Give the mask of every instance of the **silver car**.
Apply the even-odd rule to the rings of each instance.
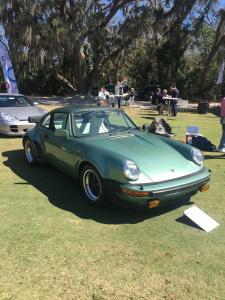
[[[35,123],[28,123],[28,117],[39,117],[45,114],[46,111],[38,107],[37,107],[36,103],[33,103],[23,95],[19,94],[0,94],[0,134],[11,136],[20,136],[24,135],[27,130],[35,125]]]

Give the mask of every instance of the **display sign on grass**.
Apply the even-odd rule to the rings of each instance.
[[[194,222],[195,223],[206,232],[209,232],[219,226],[219,223],[218,223],[204,212],[199,208],[196,206],[191,206],[193,207],[189,208],[184,211],[184,215]]]

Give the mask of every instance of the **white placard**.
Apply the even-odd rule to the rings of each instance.
[[[209,232],[219,226],[219,224],[200,209],[196,206],[192,206],[191,208],[187,209],[184,211],[184,215],[188,217],[190,219],[200,227],[207,232]]]

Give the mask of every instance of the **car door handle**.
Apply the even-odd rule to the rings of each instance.
[[[48,134],[44,134],[44,138],[48,139],[49,137],[49,135]]]

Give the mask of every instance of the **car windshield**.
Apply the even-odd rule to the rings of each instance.
[[[5,96],[0,96],[0,107],[25,107],[34,105],[25,97],[23,96],[11,96],[3,95]]]
[[[87,135],[99,135],[108,133],[115,134],[124,130],[132,129],[136,129],[138,127],[130,119],[126,114],[119,110],[101,110],[99,111],[95,110],[90,111],[83,111],[73,114],[72,116],[73,132],[74,136],[79,137]]]

